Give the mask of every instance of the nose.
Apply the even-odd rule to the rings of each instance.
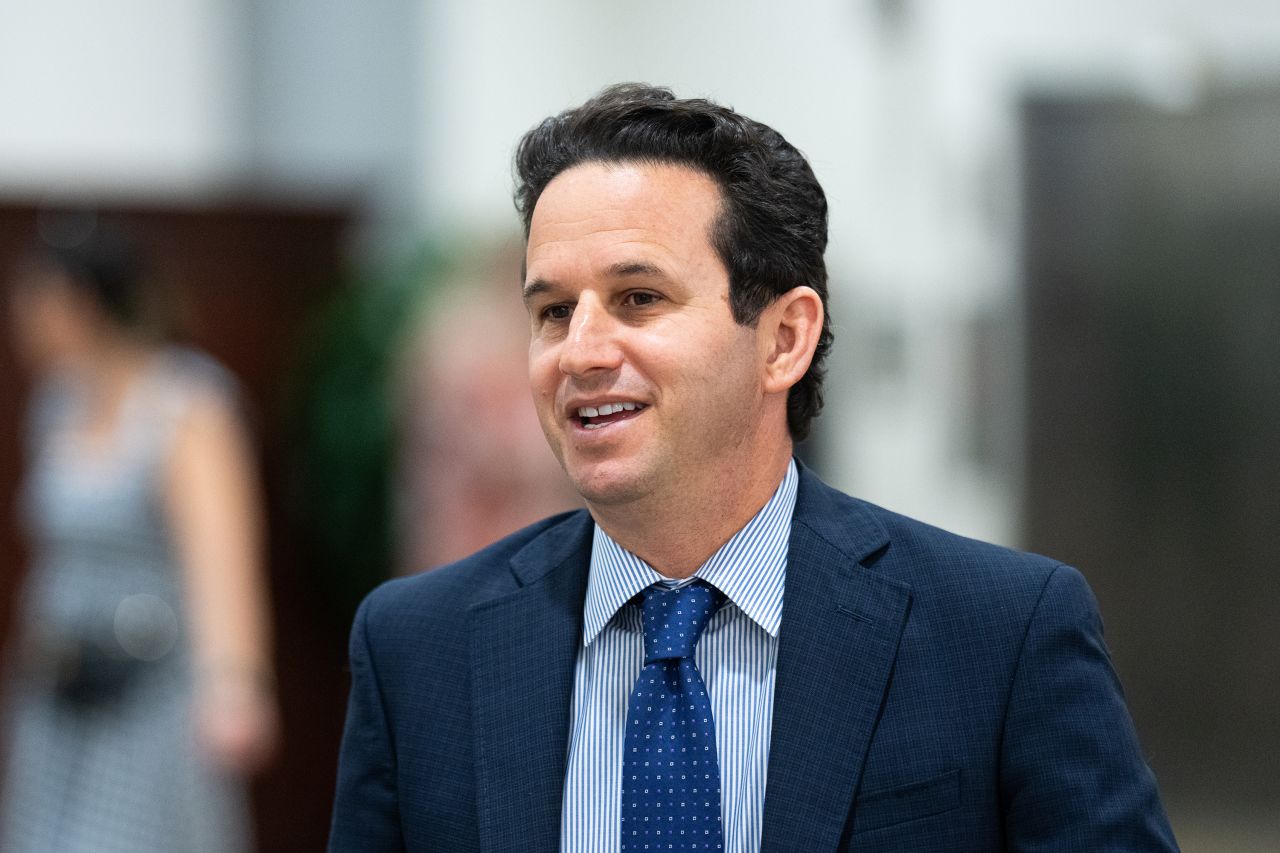
[[[593,295],[583,294],[574,308],[567,334],[561,345],[559,364],[560,370],[567,375],[582,377],[598,372],[617,369],[621,363],[621,349],[617,338],[618,326],[615,318],[611,316],[604,304]]]

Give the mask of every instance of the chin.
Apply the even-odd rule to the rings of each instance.
[[[575,488],[587,503],[599,506],[621,505],[640,499],[650,491],[646,477],[629,466],[620,466],[605,464],[590,464],[577,466],[566,466],[569,477]]]

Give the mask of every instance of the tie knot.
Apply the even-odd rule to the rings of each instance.
[[[699,637],[712,615],[725,599],[723,593],[700,580],[676,589],[670,589],[658,583],[641,592],[646,665],[658,660],[688,658],[692,656]]]

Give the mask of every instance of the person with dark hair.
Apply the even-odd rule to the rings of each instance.
[[[0,848],[9,853],[236,852],[251,848],[245,776],[268,760],[276,735],[256,477],[231,375],[204,353],[163,343],[148,306],[145,271],[136,247],[118,233],[101,227],[63,243],[38,247],[10,279],[11,342],[38,380],[28,410],[28,463],[21,501],[33,559],[22,590],[5,717],[6,757],[0,806]]]
[[[1108,656],[1093,596],[1078,571],[1052,560],[958,537],[837,492],[792,457],[822,405],[823,365],[832,341],[827,301],[825,196],[805,158],[774,130],[705,99],[679,99],[663,88],[625,83],[533,127],[517,146],[515,200],[527,238],[522,291],[530,322],[529,373],[542,431],[587,509],[548,518],[448,567],[379,587],[361,605],[350,636],[352,683],[330,839],[330,851],[991,851],[1164,851],[1177,849]]]
[[[517,186],[514,199],[528,238],[536,203],[551,179],[581,163],[643,162],[682,166],[714,180],[723,204],[711,227],[710,242],[728,274],[730,304],[735,322],[750,326],[775,299],[800,284],[812,288],[826,307],[827,275],[824,258],[827,241],[827,207],[825,195],[805,158],[773,129],[706,100],[676,100],[665,89],[625,84],[609,88],[592,105],[545,120],[524,137],[516,152]],[[823,365],[833,342],[829,315],[824,310],[817,345],[808,369],[789,391],[787,413],[791,437],[798,442],[807,437],[811,421],[822,409]]]

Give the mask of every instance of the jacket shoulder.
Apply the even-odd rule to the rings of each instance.
[[[898,557],[910,563],[913,577],[923,581],[927,576],[955,574],[970,576],[975,580],[986,578],[993,582],[1005,577],[1041,583],[1064,564],[1049,557],[961,535],[919,520],[868,504],[864,504],[885,526]]]
[[[551,516],[513,533],[460,560],[410,576],[396,578],[383,582],[366,596],[357,613],[356,622],[376,629],[401,625],[407,620],[418,626],[425,620],[447,620],[463,616],[474,604],[513,592],[521,585],[512,568],[512,561],[532,544],[545,537],[556,539],[578,537],[589,518],[585,510],[575,510]]]
[[[858,558],[863,567],[912,589],[913,607],[929,609],[934,605],[976,613],[1028,615],[1054,575],[1067,575],[1079,581],[1079,572],[1051,558],[963,536],[840,492],[810,475],[797,509],[797,522],[808,524],[815,533]],[[850,547],[849,542],[859,542],[861,547]]]

